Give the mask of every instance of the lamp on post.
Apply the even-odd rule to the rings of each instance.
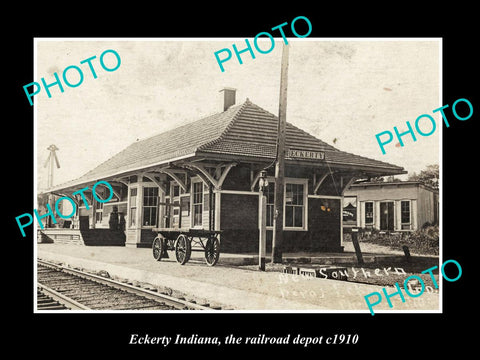
[[[261,170],[259,179],[260,205],[260,211],[259,234],[259,270],[265,271],[265,265],[266,243],[266,218],[267,202],[266,197],[264,194],[265,189],[268,187],[267,170]]]
[[[264,191],[268,186],[269,185],[267,177],[267,171],[265,170],[261,170],[260,173],[259,184],[259,188],[262,195]]]

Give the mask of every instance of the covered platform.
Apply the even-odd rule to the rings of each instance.
[[[37,232],[37,242],[43,243],[71,244],[75,245],[98,246],[125,246],[125,233],[119,230],[101,229],[81,229],[47,228]]]
[[[257,255],[222,253],[216,267],[207,267],[202,254],[192,253],[191,261],[184,265],[177,264],[172,253],[169,258],[157,261],[153,258],[151,249],[106,246],[98,247],[88,247],[69,244],[37,244],[37,258],[53,261],[95,272],[107,272],[111,278],[126,279],[132,282],[164,292],[220,307],[224,310],[254,311],[353,312],[369,313],[363,296],[375,291],[381,292],[383,287],[336,280],[282,274],[277,271],[261,272],[237,266],[248,263],[255,264],[258,260]],[[439,293],[425,293],[417,298],[407,298],[403,304],[398,296],[391,298],[394,306],[391,310],[386,301],[375,307],[375,311],[439,312]],[[319,254],[317,260],[324,256],[323,261],[328,260],[326,256],[337,256],[336,263],[341,258],[351,261],[352,252],[339,254]],[[371,256],[365,253],[364,260],[371,261]],[[309,261],[313,263],[316,257],[310,255]],[[303,257],[297,255],[298,262]],[[292,257],[287,253],[285,259]],[[392,287],[390,294],[396,290]]]
[[[80,177],[48,188],[38,193],[42,203],[37,207],[42,217],[61,199],[60,203],[73,206],[71,224],[60,226],[83,230],[111,229],[124,231],[126,247],[151,247],[156,235],[152,232],[155,228],[178,229],[183,228],[222,231],[218,237],[223,251],[230,253],[258,252],[260,220],[265,216],[266,237],[266,251],[270,251],[273,241],[274,220],[282,224],[283,238],[281,242],[282,252],[300,251],[319,252],[341,252],[343,229],[342,203],[344,191],[356,180],[365,180],[374,177],[406,173],[402,167],[340,150],[290,123],[285,124],[285,168],[283,180],[276,191],[274,162],[277,158],[278,117],[247,99],[242,104],[235,104],[235,89],[228,89],[223,110],[176,128],[136,141]],[[282,211],[275,211],[275,191],[284,197]],[[264,195],[266,200],[266,210],[259,205]],[[268,181],[268,186],[260,187],[261,180]],[[277,220],[276,213],[283,214]],[[45,224],[45,228],[50,228],[52,224]]]

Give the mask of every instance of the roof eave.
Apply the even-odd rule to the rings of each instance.
[[[334,167],[342,167],[346,169],[370,171],[378,176],[385,175],[398,175],[408,173],[402,167],[372,166],[347,163],[348,162],[330,162],[322,161],[300,160],[285,159],[285,163],[294,165],[295,164],[305,166],[323,167],[327,164]],[[216,159],[220,158],[223,160],[251,161],[259,163],[266,162],[270,162],[275,158],[272,156],[266,156],[248,155],[244,154],[240,155],[206,151],[197,151],[197,156],[205,157],[211,159],[216,158]]]
[[[186,155],[162,161],[152,164],[135,168],[124,170],[117,172],[93,177],[76,181],[72,183],[66,183],[60,184],[51,188],[45,189],[37,193],[40,195],[49,193],[81,188],[90,184],[93,184],[101,180],[107,181],[116,178],[130,176],[138,174],[140,172],[147,172],[152,170],[157,167],[173,162],[180,160],[183,160],[191,158],[195,158],[197,155],[195,151],[193,153]]]

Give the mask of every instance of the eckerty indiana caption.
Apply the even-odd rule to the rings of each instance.
[[[304,347],[311,345],[338,345],[342,344],[349,345],[354,345],[358,343],[359,339],[358,334],[335,334],[328,336],[306,337],[299,334],[292,336],[289,334],[285,336],[275,337],[267,336],[263,334],[251,337],[237,337],[231,334],[222,338],[218,337],[200,336],[198,334],[186,335],[177,334],[175,337],[163,336],[151,336],[148,334],[141,335],[137,334],[130,334],[129,345],[162,345],[165,347],[171,345],[215,345],[219,346],[224,345],[282,345],[291,344],[300,345]]]

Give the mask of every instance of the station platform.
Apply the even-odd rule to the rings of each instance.
[[[213,267],[207,266],[202,253],[193,252],[190,261],[184,265],[177,264],[173,252],[168,251],[170,258],[157,261],[153,258],[151,249],[110,246],[92,247],[67,244],[37,244],[37,258],[52,261],[94,272],[106,272],[113,279],[127,279],[131,282],[175,296],[182,296],[189,300],[193,299],[200,303],[208,303],[214,307],[220,307],[225,311],[271,312],[349,312],[370,313],[363,297],[373,292],[382,293],[382,286],[356,283],[344,281],[283,274],[276,268],[268,267],[265,272],[244,265],[258,263],[258,257],[253,254],[221,254],[218,264]],[[438,293],[424,293],[415,299],[405,295],[405,302],[401,301],[400,296],[391,297],[393,308],[389,308],[386,298],[374,308],[376,314],[384,312],[440,312],[440,298]],[[315,263],[322,261],[341,263],[342,259],[348,262],[354,254],[343,253],[341,254],[284,254],[284,260]],[[380,256],[387,264],[389,260],[388,255],[368,254],[363,256],[366,262]],[[395,288],[391,287],[388,291],[390,295],[395,292]],[[390,256],[391,261],[395,262],[395,257]]]

